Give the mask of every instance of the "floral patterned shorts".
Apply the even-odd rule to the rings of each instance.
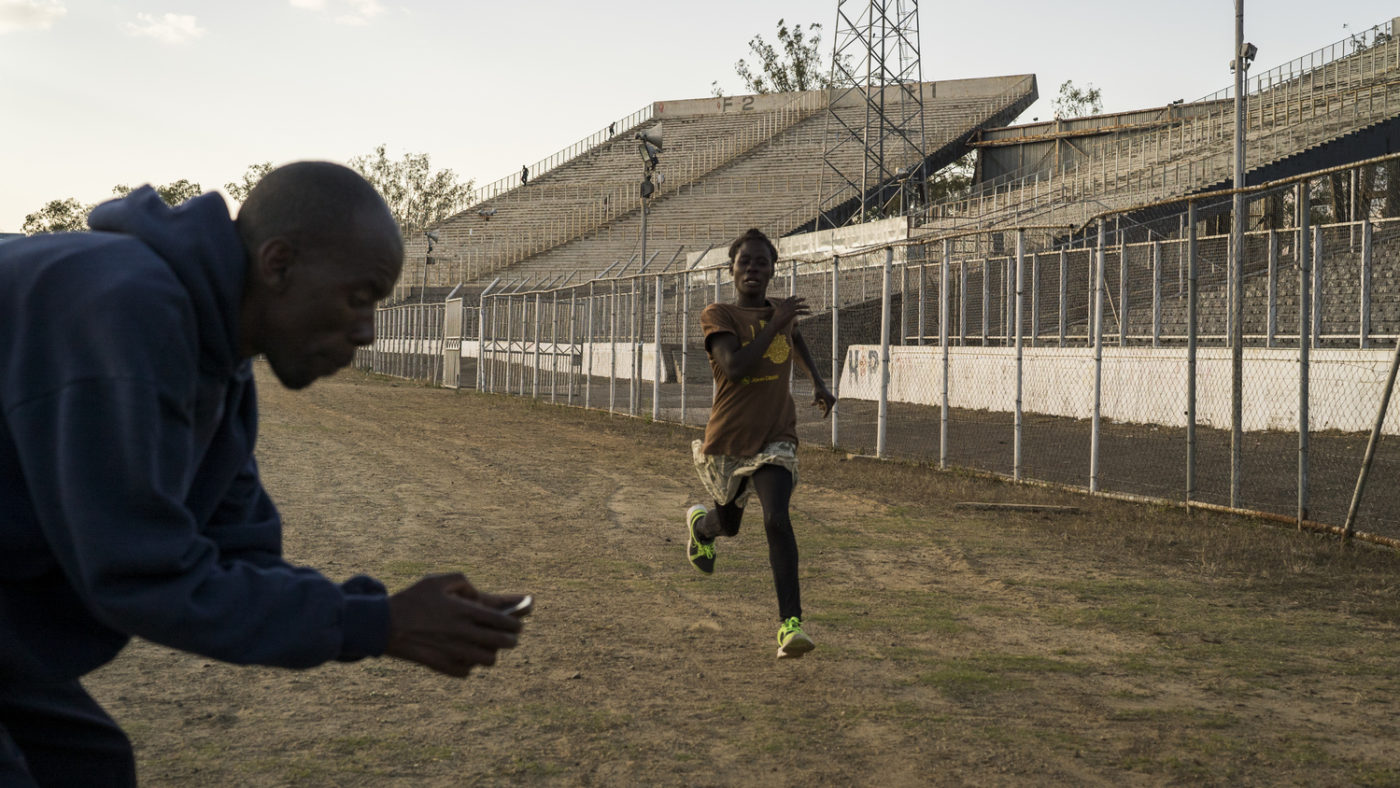
[[[742,482],[763,465],[776,465],[787,469],[791,474],[794,489],[798,480],[798,463],[796,455],[796,444],[785,441],[778,441],[767,444],[755,455],[740,457],[703,454],[703,440],[695,440],[692,444],[693,459],[702,484],[716,503],[732,503],[742,508],[751,493],[751,488]]]

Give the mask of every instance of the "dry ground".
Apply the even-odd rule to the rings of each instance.
[[[802,553],[804,607],[817,650],[801,661],[775,661],[776,608],[757,511],[737,540],[721,541],[716,575],[700,576],[685,562],[682,511],[700,492],[687,456],[692,430],[522,400],[413,386],[349,371],[300,393],[284,392],[263,373],[262,471],[286,519],[286,554],[339,580],[363,570],[399,589],[426,572],[463,570],[484,590],[533,592],[538,604],[519,646],[496,666],[458,682],[387,658],[300,672],[233,667],[139,642],[87,683],[132,735],[145,785],[918,785],[1399,784],[1400,556],[1238,519],[1129,504],[806,449],[793,514]],[[986,512],[954,508],[960,500],[1078,505],[1079,514]]]

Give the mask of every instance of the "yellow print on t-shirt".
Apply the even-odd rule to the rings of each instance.
[[[778,334],[772,341],[764,355],[772,364],[783,364],[788,360],[791,351],[789,343],[784,335]],[[756,337],[756,333],[766,325],[766,321],[759,320],[757,329],[750,327],[751,335],[750,341]]]
[[[778,380],[779,376],[775,374],[775,375],[760,377],[743,377],[738,381],[740,385],[747,385],[755,383],[759,383],[770,382]]]

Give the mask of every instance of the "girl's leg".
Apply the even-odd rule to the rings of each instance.
[[[763,465],[752,475],[752,482],[763,508],[765,531],[769,547],[769,557],[777,594],[781,621],[802,616],[798,572],[798,552],[789,514],[789,507],[793,486],[791,473],[785,468],[775,465]]]
[[[723,504],[717,502],[695,526],[696,536],[708,542],[712,541],[718,536],[733,537],[737,535],[745,509],[731,502]],[[745,479],[739,488],[740,493],[749,480]]]

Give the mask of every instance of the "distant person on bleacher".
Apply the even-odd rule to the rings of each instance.
[[[735,303],[709,303],[699,317],[716,388],[704,439],[693,441],[692,454],[701,482],[714,503],[712,510],[698,504],[687,510],[687,556],[693,567],[706,574],[714,573],[716,538],[736,536],[751,492],[758,493],[778,603],[780,627],[777,634],[777,658],[798,658],[815,647],[803,629],[796,541],[789,514],[790,499],[797,482],[796,410],[789,386],[794,359],[804,368],[816,388],[814,403],[826,417],[837,400],[825,384],[797,327],[797,318],[810,313],[804,297],[769,298],[766,291],[776,271],[777,249],[767,236],[753,228],[734,241],[729,248],[730,270],[736,295]]]
[[[361,574],[341,583],[283,560],[281,516],[262,485],[253,453],[259,418],[251,359],[262,355],[283,386],[298,390],[351,364],[357,349],[374,341],[375,304],[390,293],[403,265],[403,244],[397,224],[379,193],[353,170],[326,162],[301,162],[274,169],[252,189],[234,221],[219,194],[204,194],[171,209],[148,185],[96,208],[88,219],[93,232],[40,235],[0,245],[0,787],[135,785],[135,761],[130,740],[80,684],[80,678],[115,658],[132,636],[231,663],[303,668],[388,654],[459,678],[516,644],[522,623],[502,610],[521,598],[479,594],[461,574],[430,576],[391,596],[380,582]]]
[[[522,165],[521,176],[521,185],[524,186],[528,183],[529,173],[527,165]]]

